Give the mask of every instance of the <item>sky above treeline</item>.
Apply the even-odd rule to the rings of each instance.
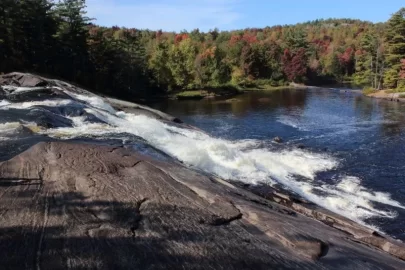
[[[320,0],[87,0],[87,6],[88,16],[95,19],[96,24],[104,26],[118,26],[132,28],[172,31],[191,30],[198,28],[202,31],[207,31],[216,27],[222,30],[229,30],[249,28],[260,28],[268,26],[291,24],[324,18],[352,18],[375,22],[384,22],[388,20],[391,14],[405,6],[405,2],[401,0],[334,0],[330,1]]]

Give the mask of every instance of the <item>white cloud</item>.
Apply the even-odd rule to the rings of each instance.
[[[197,28],[204,31],[217,27],[222,29],[225,28],[233,28],[236,21],[241,18],[241,14],[237,10],[238,5],[241,0],[174,0],[168,1],[159,0],[149,1],[101,0],[87,0],[87,6],[88,16],[97,19],[94,23],[106,26],[121,26],[155,30],[162,29],[168,31],[179,31],[184,29],[191,30]]]

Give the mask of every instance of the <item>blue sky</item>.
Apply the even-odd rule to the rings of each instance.
[[[217,27],[221,30],[243,29],[249,27],[262,27],[276,25],[292,24],[320,18],[353,18],[377,22],[382,22],[388,20],[391,14],[405,6],[405,1],[401,0],[335,0],[331,1],[323,0],[87,0],[87,10],[90,17],[98,19],[94,23],[105,26],[121,26],[156,30],[161,29],[169,31],[191,30],[197,28],[204,31]]]

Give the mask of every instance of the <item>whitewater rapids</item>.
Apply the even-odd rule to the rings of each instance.
[[[387,210],[383,205],[405,209],[404,205],[392,199],[389,194],[371,190],[362,186],[360,177],[344,175],[337,175],[334,179],[334,184],[318,184],[317,177],[319,173],[333,170],[339,166],[339,161],[330,155],[311,152],[306,150],[296,149],[272,150],[263,146],[260,141],[250,140],[232,141],[213,137],[203,132],[167,123],[142,115],[137,115],[121,111],[117,111],[100,97],[80,95],[65,91],[73,99],[57,99],[17,103],[6,100],[0,100],[0,115],[2,110],[28,110],[38,108],[54,108],[68,106],[75,106],[79,107],[88,114],[94,116],[103,122],[93,122],[82,116],[72,116],[68,114],[59,115],[73,122],[73,126],[67,127],[45,129],[37,128],[35,132],[59,139],[67,139],[88,137],[93,138],[108,138],[114,134],[130,134],[142,138],[155,148],[193,168],[229,180],[235,180],[250,184],[265,183],[269,185],[279,185],[323,207],[357,222],[375,228],[372,224],[367,224],[366,220],[373,217],[396,218],[396,212]],[[5,139],[10,132],[22,125],[35,125],[35,123],[20,122],[0,123],[0,139]],[[17,88],[16,92],[26,90]]]

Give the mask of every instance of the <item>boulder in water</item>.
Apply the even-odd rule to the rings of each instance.
[[[34,118],[37,125],[41,127],[48,128],[70,127],[74,126],[73,125],[73,121],[65,117],[55,114],[44,109],[33,109],[35,110],[31,110],[28,114],[29,116]]]
[[[296,147],[299,149],[305,149],[306,148],[304,144],[300,144]]]

